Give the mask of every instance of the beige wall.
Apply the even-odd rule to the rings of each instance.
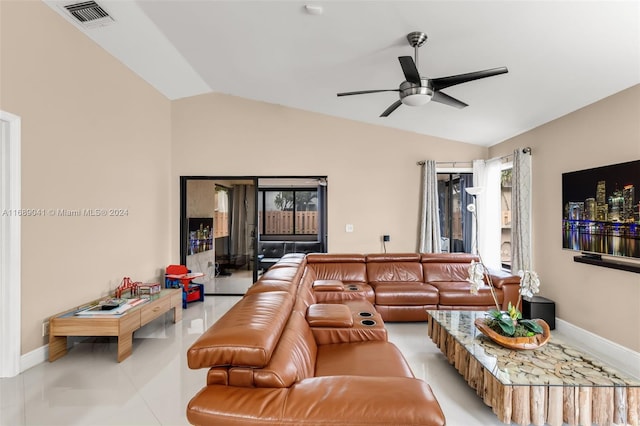
[[[635,86],[491,148],[490,155],[497,156],[511,152],[515,147],[532,147],[533,190],[533,264],[541,279],[541,295],[548,297],[556,302],[557,315],[562,319],[638,352],[640,347],[640,274],[575,263],[572,257],[579,253],[562,249],[561,226],[562,203],[561,184],[562,173],[640,159],[640,86]]]
[[[172,105],[173,157],[172,202],[174,215],[179,213],[178,184],[180,175],[251,176],[299,176],[303,175],[328,176],[328,240],[330,252],[382,252],[381,236],[388,233],[391,237],[386,250],[393,252],[414,252],[417,248],[417,239],[421,169],[415,162],[425,159],[452,160],[462,161],[486,157],[487,148],[390,129],[220,94],[211,94],[175,101]],[[179,255],[177,220],[172,226],[172,255],[177,259]],[[345,224],[354,224],[354,233],[345,233]]]
[[[22,207],[47,209],[122,208],[129,212],[123,217],[26,217],[22,222],[22,354],[44,345],[40,325],[48,316],[112,290],[125,275],[141,281],[159,280],[166,264],[178,261],[179,175],[246,176],[325,175],[329,176],[329,250],[333,252],[381,252],[380,235],[391,234],[388,252],[416,251],[420,170],[417,160],[462,161],[508,153],[516,146],[532,146],[534,154],[534,264],[543,281],[542,294],[556,300],[560,318],[640,352],[640,277],[636,274],[573,263],[573,253],[562,250],[559,231],[560,173],[640,158],[640,90],[638,86],[489,149],[218,94],[207,95],[169,102],[41,2],[0,0],[0,109],[22,116]],[[354,224],[354,233],[345,233],[346,223]]]
[[[170,166],[170,102],[40,1],[2,1],[0,8],[0,109],[22,117],[22,208],[47,209],[121,208],[128,210],[125,217],[64,217],[49,214],[45,217],[27,217],[22,220],[22,346],[23,354],[41,346],[47,342],[41,335],[42,323],[48,316],[106,294],[117,286],[125,275],[143,281],[158,280],[169,259],[168,229],[171,218],[169,200]]]

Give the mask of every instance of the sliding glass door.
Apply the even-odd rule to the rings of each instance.
[[[186,265],[191,271],[205,273],[204,277],[196,281],[205,285],[205,294],[242,295],[257,279],[257,246],[256,242],[257,232],[257,178],[193,177],[181,177],[181,223],[180,227],[181,263]]]

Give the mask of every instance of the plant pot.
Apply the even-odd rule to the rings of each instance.
[[[475,326],[486,336],[494,342],[506,348],[513,349],[536,349],[546,344],[551,336],[550,328],[544,320],[540,319],[534,319],[543,329],[543,333],[528,337],[515,337],[503,336],[492,329],[485,323],[486,319],[484,318],[477,318],[474,322]]]

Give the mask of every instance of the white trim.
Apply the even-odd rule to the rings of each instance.
[[[49,351],[49,345],[44,345],[29,352],[21,356],[20,363],[20,371],[23,372],[41,363],[48,361]]]
[[[21,121],[20,117],[0,110],[0,121],[4,123],[3,127],[8,126],[8,130],[0,129],[4,133],[0,138],[0,148],[2,152],[0,169],[2,174],[0,181],[1,190],[0,205],[0,224],[3,236],[0,244],[0,377],[12,377],[20,374],[21,324],[21,217],[12,213],[21,208]],[[10,215],[5,215],[6,210],[10,211]]]
[[[640,353],[634,351],[630,349],[583,329],[563,320],[556,318],[556,331],[563,339],[587,353],[613,366],[617,369],[636,378],[640,378]]]

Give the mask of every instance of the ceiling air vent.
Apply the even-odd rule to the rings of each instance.
[[[98,4],[94,1],[87,1],[85,2],[76,3],[65,5],[64,7],[81,25],[87,28],[92,28],[98,26],[108,25],[114,22],[113,18]]]

